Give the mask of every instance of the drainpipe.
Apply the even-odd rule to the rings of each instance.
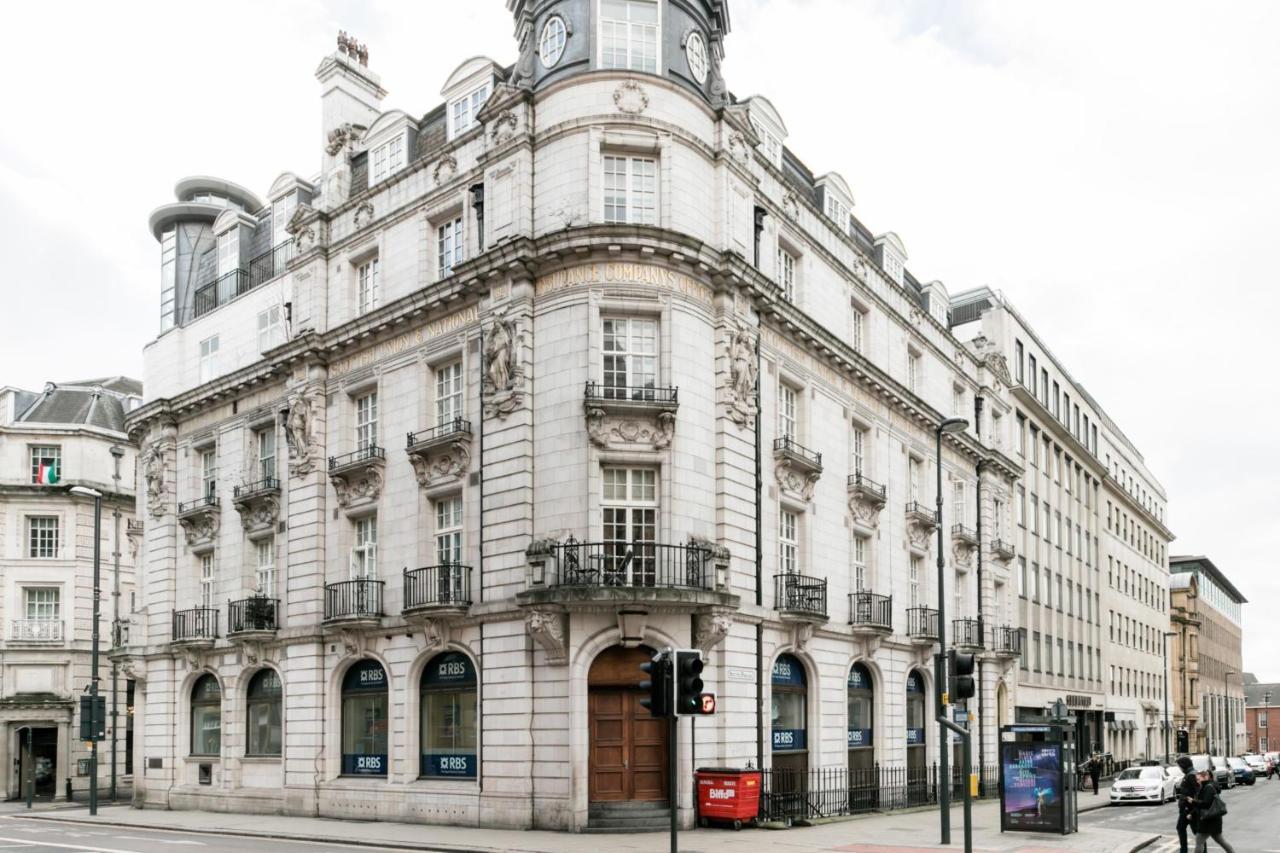
[[[485,416],[483,408],[483,392],[486,368],[485,361],[485,339],[482,325],[479,336],[478,351],[480,374],[480,400],[478,424],[478,473],[479,506],[478,513],[479,539],[477,548],[476,585],[476,599],[478,603],[484,601],[484,568],[485,506],[484,502],[485,494],[484,458],[485,448]]]
[[[978,543],[976,575],[977,579],[977,609],[976,613],[979,626],[980,636],[986,636],[983,617],[983,532],[981,499],[983,462],[976,464],[977,486],[976,538]],[[985,796],[985,776],[983,772],[985,755],[984,744],[984,734],[986,726],[985,709],[985,670],[983,658],[978,655],[977,666],[979,688],[977,692],[978,704],[978,758],[980,789],[980,795]],[[975,395],[975,434],[980,440],[982,433],[984,398]]]
[[[757,338],[757,382],[755,390],[755,486],[755,559],[756,580],[755,601],[759,608],[763,603],[763,531],[762,508],[763,475],[762,470],[762,449],[761,378],[762,358],[759,335]],[[763,769],[764,746],[763,685],[762,665],[763,661],[763,622],[758,622],[756,626],[756,712],[757,769]],[[757,229],[757,245],[760,225]],[[757,216],[758,223],[763,217]]]
[[[483,253],[485,249],[484,232],[484,219],[485,187],[483,183],[476,183],[469,188],[472,198],[472,203],[477,222],[477,247],[478,253]]]

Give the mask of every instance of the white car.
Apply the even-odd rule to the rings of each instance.
[[[1250,768],[1254,770],[1255,774],[1264,775],[1268,772],[1268,761],[1264,756],[1256,754],[1247,754],[1242,757]]]
[[[1177,779],[1169,774],[1164,766],[1147,766],[1124,769],[1115,779],[1110,790],[1110,801],[1112,805],[1130,802],[1162,803],[1175,799]]]

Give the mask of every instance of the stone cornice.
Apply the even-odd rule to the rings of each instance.
[[[1117,479],[1108,472],[1103,475],[1104,484],[1108,484],[1110,493],[1115,494],[1131,512],[1161,536],[1165,538],[1166,545],[1176,539],[1175,535],[1159,520],[1130,494]]]

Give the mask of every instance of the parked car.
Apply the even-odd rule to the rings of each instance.
[[[1251,769],[1254,771],[1255,775],[1264,775],[1270,771],[1271,763],[1264,755],[1256,754],[1247,754],[1242,757]]]
[[[1227,763],[1233,774],[1235,782],[1239,784],[1254,785],[1256,778],[1254,771],[1242,757],[1233,756],[1226,759]]]
[[[1233,787],[1236,783],[1234,771],[1229,766],[1225,757],[1221,756],[1211,756],[1213,780],[1220,790],[1225,790]]]
[[[1157,766],[1141,766],[1126,769],[1120,772],[1114,780],[1110,790],[1110,801],[1112,805],[1130,802],[1162,803],[1175,798],[1176,780],[1169,775],[1165,768]]]
[[[1193,754],[1188,756],[1192,762],[1193,768],[1193,772],[1197,773],[1204,772],[1213,772],[1213,766],[1211,758],[1206,754]]]
[[[1176,784],[1181,781],[1182,777],[1185,775],[1180,767],[1176,765],[1168,765],[1164,767],[1164,769],[1174,781],[1176,788]]]

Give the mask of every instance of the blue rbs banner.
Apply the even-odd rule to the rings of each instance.
[[[794,729],[772,728],[772,735],[773,749],[781,751],[792,750],[802,750],[806,748],[806,731],[802,729]]]
[[[921,745],[925,745],[925,732],[924,728],[909,728],[906,730],[907,736],[907,746]]]
[[[476,774],[476,756],[472,754],[422,754],[420,764],[420,774],[425,777],[457,777],[474,778]]]
[[[370,754],[366,755],[344,754],[342,758],[342,774],[347,775],[372,775],[383,776],[387,775],[388,761],[387,754]]]
[[[861,729],[851,728],[847,730],[848,748],[853,748],[868,747],[872,745],[872,729]]]

